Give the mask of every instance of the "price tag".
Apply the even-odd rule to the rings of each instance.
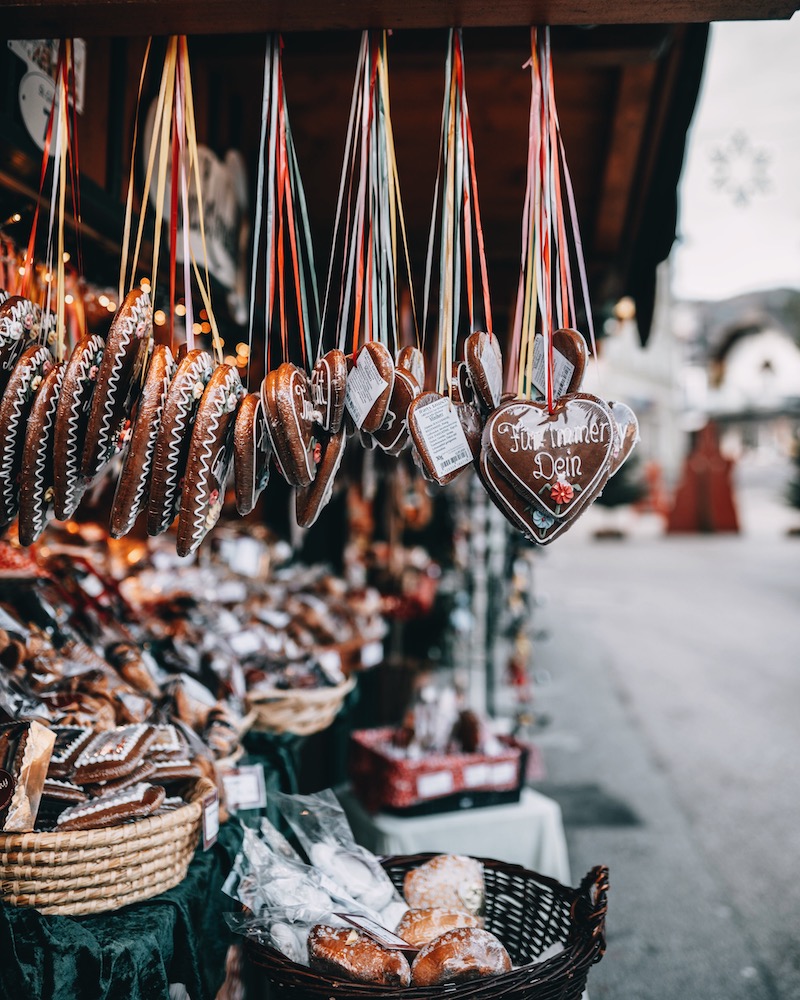
[[[565,394],[573,375],[574,366],[559,350],[553,349],[554,361],[553,396],[555,400]],[[544,338],[540,335],[534,338],[534,369],[532,380],[535,387],[544,397],[546,393]]]
[[[450,473],[469,464],[472,460],[472,454],[455,408],[448,397],[443,397],[430,404],[415,407],[413,415],[419,433],[432,460],[437,477],[441,478]]]
[[[382,662],[384,654],[383,644],[379,641],[372,641],[361,648],[361,666],[366,669],[376,666]]]
[[[216,788],[203,799],[202,805],[203,811],[202,816],[203,850],[207,852],[216,842],[219,830],[219,795]]]
[[[367,415],[378,398],[388,385],[379,372],[370,353],[363,347],[357,356],[355,364],[347,376],[345,403],[347,409],[359,429]]]
[[[249,809],[258,809],[265,808],[267,802],[263,767],[259,765],[241,765],[224,773],[222,777],[227,803],[230,809],[234,811]]]
[[[514,761],[507,761],[492,765],[491,770],[491,780],[493,785],[498,786],[504,785],[516,782],[518,775],[518,764]]]
[[[448,771],[442,771],[418,776],[417,781],[417,793],[420,798],[432,798],[448,794],[454,789],[454,782],[452,773]]]
[[[477,788],[491,783],[491,769],[489,764],[483,763],[471,765],[464,768],[464,779],[465,785],[469,788]]]
[[[391,950],[401,950],[405,952],[416,952],[420,950],[393,932],[367,917],[360,914],[335,913],[336,916],[344,920],[365,933],[384,947]]]

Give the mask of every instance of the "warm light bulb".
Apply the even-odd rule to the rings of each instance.
[[[65,297],[65,304],[70,305],[74,302],[74,298],[72,294],[66,294]]]
[[[117,305],[113,300],[109,300],[106,307],[108,311],[112,313],[116,311]]]
[[[157,310],[155,313],[153,318],[154,322],[157,326],[163,326],[166,322],[166,313],[162,310]]]
[[[176,315],[181,317],[186,315],[187,310],[185,305],[178,303],[175,307],[174,311]]]
[[[109,300],[108,296],[102,293],[98,298],[98,302],[101,307],[105,308],[108,306]]]
[[[227,355],[224,359],[225,364],[234,367],[236,366],[237,362],[235,357],[231,355]]]
[[[66,263],[71,259],[71,256],[69,252],[65,251],[63,254],[63,262]]]
[[[201,323],[195,322],[192,327],[192,330],[195,335],[200,335],[202,332]]]
[[[200,324],[201,332],[207,334],[211,332],[211,326],[209,322],[204,322]]]
[[[246,359],[249,355],[250,351],[249,345],[243,342],[241,342],[236,345],[237,354],[244,356]]]

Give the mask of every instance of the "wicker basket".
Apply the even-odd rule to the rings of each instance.
[[[348,981],[320,974],[293,962],[274,949],[247,938],[246,954],[264,994],[275,1000],[377,1000],[381,997],[408,1000],[431,1000],[444,994],[451,1000],[561,1000],[580,1000],[590,967],[601,959],[605,950],[605,922],[608,886],[608,869],[598,866],[586,875],[578,889],[567,888],[556,881],[514,865],[483,859],[486,883],[485,925],[504,942],[516,967],[509,973],[458,984],[399,990]],[[383,864],[400,890],[406,872],[432,858],[432,854],[388,858]],[[546,947],[557,942],[564,944],[564,952],[536,965],[531,961]]]
[[[34,907],[44,913],[79,915],[108,911],[160,894],[183,880],[196,849],[202,820],[202,800],[215,786],[208,779],[200,779],[187,804],[171,812],[108,828],[68,832],[0,834],[0,900],[11,905]]]
[[[336,686],[323,688],[282,690],[272,690],[267,693],[254,691],[247,694],[247,707],[253,730],[307,736],[324,730],[333,722],[340,710],[346,697],[355,687],[355,679],[351,677]]]

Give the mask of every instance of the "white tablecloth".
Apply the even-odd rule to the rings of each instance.
[[[377,855],[414,854],[423,852],[452,853],[483,857],[520,865],[544,875],[553,877],[565,885],[571,885],[567,849],[560,806],[553,800],[531,789],[523,789],[520,803],[462,810],[422,817],[404,818],[388,814],[369,815],[349,788],[338,788],[337,794],[349,819],[356,841]]]

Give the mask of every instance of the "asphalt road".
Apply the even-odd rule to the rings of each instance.
[[[574,885],[594,863],[607,863],[612,871],[607,956],[589,975],[591,1000],[800,1000],[800,542],[766,530],[735,537],[634,537],[622,542],[596,542],[576,530],[548,548],[536,566],[536,589],[544,604],[536,611],[535,708],[543,724],[534,731],[546,761],[548,790],[563,802]]]

